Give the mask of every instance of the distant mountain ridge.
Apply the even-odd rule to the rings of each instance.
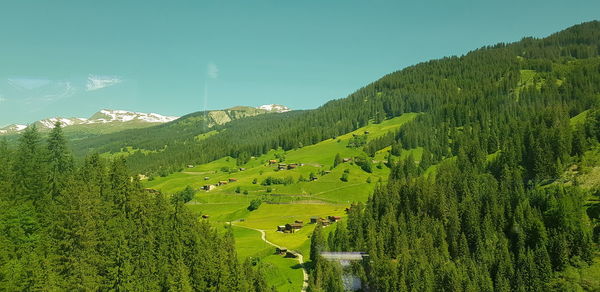
[[[60,122],[64,129],[69,132],[75,132],[79,131],[103,134],[127,129],[140,128],[171,122],[180,118],[177,116],[167,116],[154,113],[145,113],[122,110],[102,109],[88,118],[84,118],[72,117],[68,118],[62,117],[56,117],[40,120],[33,123],[42,132],[47,131],[53,128],[56,122]],[[212,110],[206,112],[209,120],[209,126],[221,125],[233,120],[245,117],[268,113],[281,113],[291,111],[289,107],[277,104],[268,104],[256,107],[238,106],[223,110]],[[13,124],[0,129],[0,135],[4,135],[17,134],[27,128],[29,125]]]
[[[267,105],[262,105],[256,108],[261,109],[271,112],[276,112],[281,113],[291,111],[291,109],[286,106],[277,104],[265,104]]]

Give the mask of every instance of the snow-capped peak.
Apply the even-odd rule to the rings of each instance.
[[[164,116],[159,114],[153,113],[146,113],[134,112],[122,110],[110,110],[104,109],[99,112],[91,117],[86,123],[96,123],[119,122],[126,122],[134,120],[138,120],[150,123],[164,123],[172,121],[177,119],[180,117],[168,116]]]
[[[23,130],[28,127],[25,125],[15,124],[11,124],[13,125],[10,125],[0,129],[0,134],[13,133],[19,132]]]
[[[104,109],[92,115],[90,118],[67,118],[57,117],[41,120],[34,123],[40,128],[50,129],[54,128],[56,122],[60,122],[62,127],[67,127],[76,125],[93,124],[121,123],[128,122],[151,123],[166,123],[177,119],[180,117],[170,116],[165,116],[154,113],[144,113],[121,110],[114,110]],[[0,134],[10,134],[20,132],[29,126],[25,125],[11,125],[0,129]]]
[[[271,112],[275,112],[280,113],[291,111],[291,109],[286,106],[275,104],[269,104],[265,105],[262,105],[256,108]]]

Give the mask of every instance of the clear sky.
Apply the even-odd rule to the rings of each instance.
[[[541,37],[579,23],[600,18],[600,0],[567,1],[540,0],[514,1],[376,1],[311,1],[264,0],[252,1],[192,1],[54,0],[50,1],[2,0],[0,4],[0,126],[15,123],[27,123],[53,116],[86,117],[103,108],[181,115],[203,109],[206,94],[208,109],[219,109],[239,105],[283,104],[296,109],[315,108],[332,99],[341,98],[386,74],[429,59],[462,54],[484,45],[516,41],[525,36]]]

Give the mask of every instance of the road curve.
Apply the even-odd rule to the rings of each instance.
[[[302,267],[303,277],[303,284],[301,290],[301,292],[303,292],[307,291],[308,285],[308,273],[304,264],[303,255],[295,251],[290,250],[291,253],[298,259],[299,263]],[[257,231],[261,233],[261,239],[266,243],[274,247],[278,248],[282,248],[282,247],[267,240],[265,231],[261,229],[258,229],[240,225],[234,224],[232,223],[233,226],[240,227]]]

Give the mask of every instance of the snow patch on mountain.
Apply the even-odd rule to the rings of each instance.
[[[274,104],[269,104],[265,105],[262,105],[256,108],[271,112],[275,112],[280,113],[291,111],[291,109],[286,106],[282,105]]]
[[[60,122],[62,127],[69,126],[76,124],[79,124],[83,121],[79,118],[48,118],[50,119],[40,120],[39,123],[44,127],[49,128],[53,128],[56,123],[56,122]]]
[[[67,127],[77,125],[99,124],[116,123],[123,123],[137,121],[143,123],[166,123],[177,119],[180,117],[170,116],[165,116],[154,113],[148,113],[134,112],[122,110],[114,110],[104,109],[92,115],[90,118],[67,118],[57,117],[41,120],[34,123],[40,128],[53,129],[57,121],[60,122],[62,127]],[[0,134],[18,133],[28,127],[27,125],[11,125],[0,129]]]
[[[10,125],[0,129],[0,134],[13,133],[19,132],[23,130],[28,127],[25,125],[15,124],[11,124],[13,125]]]
[[[129,121],[138,120],[150,123],[164,123],[172,121],[177,119],[180,117],[170,116],[164,116],[159,114],[153,113],[147,113],[133,112],[121,110],[107,110],[105,109],[100,111],[100,112],[93,116],[102,116],[102,118],[88,120],[85,122],[89,124],[96,123],[121,122],[127,122]]]

